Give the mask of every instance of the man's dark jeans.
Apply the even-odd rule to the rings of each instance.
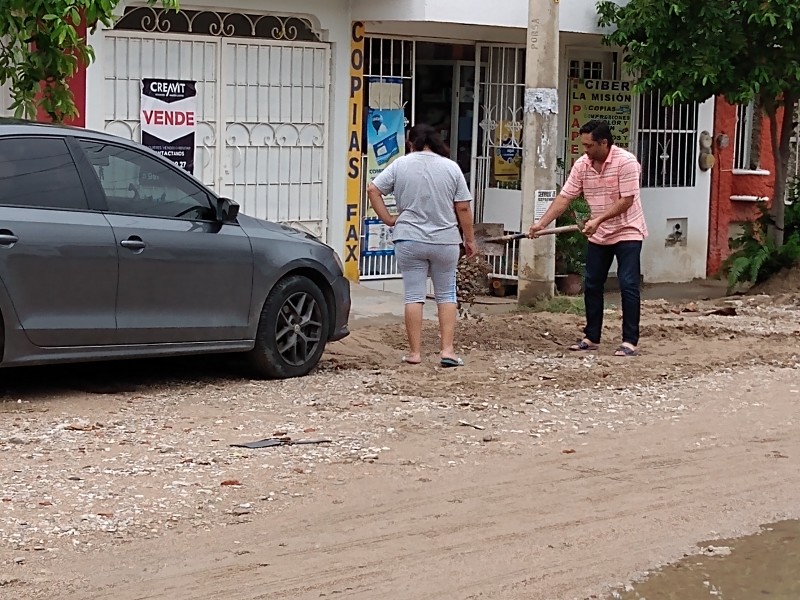
[[[584,287],[586,318],[586,327],[584,331],[586,338],[594,343],[600,343],[604,309],[604,289],[613,260],[616,256],[618,266],[617,275],[621,293],[623,321],[622,341],[634,346],[638,345],[640,316],[640,258],[642,246],[642,241],[624,241],[609,245],[600,245],[589,242],[587,251]]]

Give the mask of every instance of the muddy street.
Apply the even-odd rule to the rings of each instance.
[[[581,335],[579,315],[524,312],[472,317],[459,323],[457,344],[467,366],[441,370],[433,352],[437,344],[435,323],[425,323],[426,360],[419,367],[400,363],[405,338],[400,322],[358,326],[349,338],[330,346],[319,369],[305,379],[276,382],[250,380],[231,357],[21,370],[4,374],[0,405],[0,595],[17,599],[249,599],[273,597],[395,599],[449,598],[560,599],[603,597],[637,576],[699,550],[698,542],[747,535],[765,523],[798,517],[800,445],[795,432],[800,415],[800,302],[793,296],[754,296],[710,302],[645,302],[640,357],[614,358],[620,316],[608,309],[604,345],[598,352],[574,354],[566,347]],[[273,437],[314,443],[249,449],[237,445]]]

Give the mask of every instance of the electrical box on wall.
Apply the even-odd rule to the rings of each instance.
[[[688,218],[673,218],[666,220],[666,230],[665,247],[685,247],[687,244],[688,222]]]

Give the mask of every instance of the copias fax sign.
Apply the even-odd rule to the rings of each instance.
[[[153,79],[142,79],[141,116],[142,143],[173,162],[190,173],[193,173],[194,163],[197,99],[196,81]]]

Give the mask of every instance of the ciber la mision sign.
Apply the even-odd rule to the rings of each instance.
[[[141,116],[142,143],[170,160],[190,173],[193,173],[194,163],[197,98],[196,81],[157,79],[142,79]]]

